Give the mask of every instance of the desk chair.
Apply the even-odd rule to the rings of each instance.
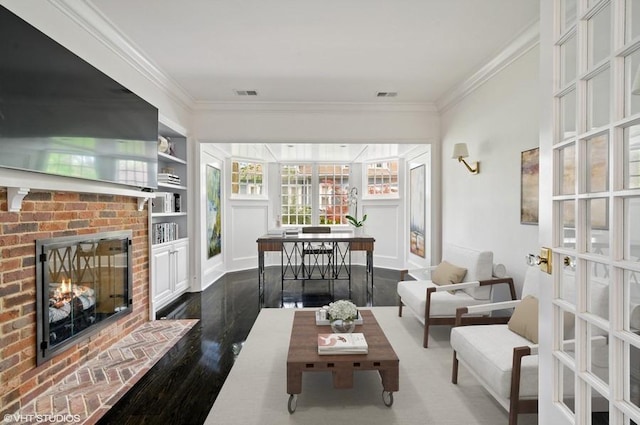
[[[317,242],[305,242],[303,246],[302,255],[302,268],[304,277],[307,279],[328,280],[332,282],[333,265],[334,257],[334,252],[333,243]],[[302,233],[331,233],[331,228],[328,226],[307,226],[302,228]],[[303,289],[304,287],[304,279],[303,281]]]

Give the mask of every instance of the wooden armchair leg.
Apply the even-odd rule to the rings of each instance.
[[[512,372],[511,381],[510,396],[509,425],[517,425],[519,411],[521,403],[520,398],[520,387],[521,369],[522,357],[532,354],[530,347],[524,346],[522,347],[516,347],[513,349]]]
[[[457,357],[455,349],[453,352],[452,375],[451,380],[453,384],[457,384],[458,374],[458,369],[459,363]]]
[[[399,297],[398,300],[398,308],[399,306],[398,312],[398,316],[401,317],[402,317],[403,309],[403,304],[401,299]]]
[[[429,329],[429,321],[427,320],[425,320],[424,332],[423,337],[423,346],[424,348],[428,348]]]

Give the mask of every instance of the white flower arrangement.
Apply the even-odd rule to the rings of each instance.
[[[355,304],[348,300],[339,300],[329,304],[328,312],[328,317],[330,321],[341,320],[356,320],[358,316],[357,308]]]

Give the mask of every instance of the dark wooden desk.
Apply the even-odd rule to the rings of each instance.
[[[310,280],[343,280],[348,281],[349,289],[351,295],[351,251],[366,251],[366,279],[367,305],[373,305],[373,252],[375,239],[367,235],[359,236],[346,233],[301,233],[292,236],[266,235],[257,239],[258,248],[259,298],[260,307],[264,305],[265,292],[265,271],[264,252],[281,252],[281,305],[284,305],[284,281],[289,280],[305,281]],[[331,253],[325,261],[319,257],[325,255],[329,250]],[[316,253],[307,248],[311,245],[316,247]]]

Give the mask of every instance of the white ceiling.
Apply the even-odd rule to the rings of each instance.
[[[361,103],[435,103],[494,57],[525,29],[538,20],[539,0],[197,0],[88,0],[91,5],[152,63],[165,73],[196,102],[338,102]],[[257,97],[237,96],[233,90],[257,90]],[[396,97],[376,98],[377,91],[398,92]],[[281,145],[283,156],[289,151]],[[354,152],[365,148],[359,145]]]

